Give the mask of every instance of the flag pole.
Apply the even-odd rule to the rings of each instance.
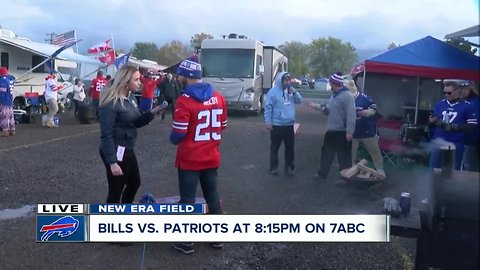
[[[51,55],[48,57],[43,61],[34,67],[33,67],[22,74],[18,77],[16,78],[17,80],[27,75],[47,62],[52,60],[56,58],[61,52],[77,43],[82,40],[76,40],[74,44],[65,45],[58,49]],[[53,62],[52,64],[52,69],[54,69]]]
[[[78,54],[79,53],[78,44],[78,43],[75,44],[76,48],[76,51],[74,51]],[[74,39],[77,40],[76,31],[75,29],[74,32]]]
[[[77,76],[76,76],[77,78],[80,77],[81,73],[81,63],[77,63]],[[78,54],[79,54],[78,43],[75,44],[76,52]],[[76,30],[74,30],[74,39],[77,40]]]
[[[116,58],[115,49],[114,40],[113,33],[111,33],[111,39],[112,47],[114,55],[114,59]],[[114,74],[115,74],[117,70],[115,64],[114,67]]]

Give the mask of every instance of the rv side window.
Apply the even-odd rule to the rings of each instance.
[[[45,57],[37,55],[33,55],[32,58],[32,68],[36,66],[45,60]],[[47,64],[44,64],[42,65],[36,69],[31,72],[35,73],[46,73],[45,66]]]
[[[9,54],[6,52],[2,52],[1,55],[1,61],[0,66],[5,67],[8,69],[9,69]]]
[[[256,75],[259,75],[260,73],[260,67],[263,63],[262,60],[262,56],[258,55],[256,57]]]

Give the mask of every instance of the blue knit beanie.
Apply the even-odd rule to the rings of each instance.
[[[183,77],[199,79],[201,78],[202,69],[200,64],[198,62],[198,56],[195,54],[180,63],[179,67],[177,69],[177,74],[183,76]]]

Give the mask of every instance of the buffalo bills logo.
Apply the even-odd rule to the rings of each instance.
[[[49,225],[43,225],[40,230],[40,232],[44,233],[41,237],[41,241],[48,241],[51,236],[55,234],[58,234],[58,236],[63,238],[71,235],[77,230],[79,225],[79,221],[71,216],[64,216],[55,221]]]

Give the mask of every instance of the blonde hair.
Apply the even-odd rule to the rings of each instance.
[[[350,93],[350,94],[355,95],[358,91],[358,90],[355,84],[354,80],[347,80],[346,83],[345,82],[347,88],[349,89]]]
[[[138,71],[138,68],[134,66],[123,65],[116,73],[114,78],[110,80],[104,89],[100,93],[99,107],[102,107],[109,103],[113,101],[113,105],[115,106],[117,102],[120,102],[123,107],[123,101],[125,96],[124,93],[128,83],[133,77],[134,73]]]

